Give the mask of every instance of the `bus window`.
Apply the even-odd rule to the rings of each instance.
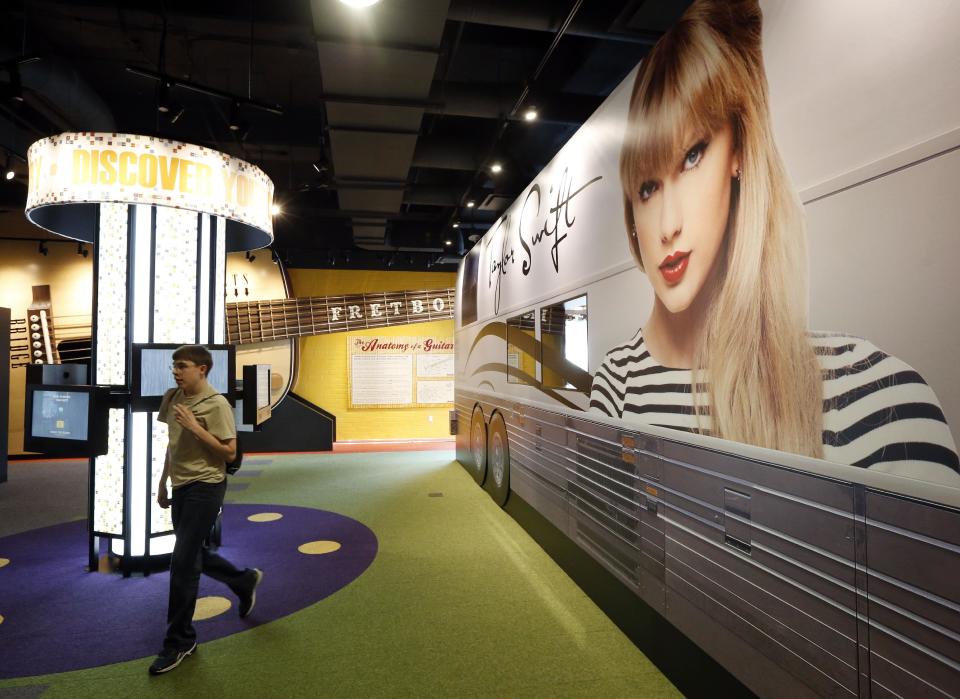
[[[588,358],[587,317],[587,296],[583,295],[573,299],[543,307],[540,311],[541,315],[541,332],[543,371],[542,387],[572,389],[576,387],[570,381],[570,368],[575,367],[586,371]]]
[[[520,315],[508,318],[506,322],[507,330],[507,351],[508,383],[518,383],[537,384],[537,365],[539,361],[539,347],[536,341],[536,319],[533,309]]]
[[[461,280],[460,299],[456,310],[460,318],[460,328],[476,321],[477,317],[477,292],[480,252],[480,246],[475,246],[464,258]]]

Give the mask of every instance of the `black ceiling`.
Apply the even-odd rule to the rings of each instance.
[[[68,130],[142,133],[202,144],[258,164],[272,178],[283,213],[275,219],[275,250],[293,266],[452,270],[460,257],[534,177],[689,3],[666,0],[611,2],[559,0],[383,0],[367,10],[354,10],[335,0],[97,2],[96,0],[4,2],[0,25],[0,154],[13,153],[18,176],[14,182],[1,181],[0,208],[21,216],[26,194],[26,164],[17,160],[35,139]],[[522,118],[528,106],[536,106],[540,118],[530,123]],[[494,161],[503,164],[499,175],[489,172]]]

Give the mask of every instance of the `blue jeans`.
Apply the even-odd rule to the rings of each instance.
[[[227,585],[236,593],[243,590],[250,577],[247,571],[236,568],[232,563],[209,550],[203,545],[221,509],[226,488],[226,480],[215,484],[197,482],[174,488],[172,498],[172,518],[176,541],[171,560],[169,597],[167,621],[169,626],[164,642],[164,650],[180,651],[189,649],[196,640],[196,632],[192,624],[201,572]]]

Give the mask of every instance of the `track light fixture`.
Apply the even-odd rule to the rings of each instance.
[[[86,249],[83,243],[78,243],[77,254],[83,257],[83,258],[87,258],[89,254],[89,250]]]
[[[36,61],[40,60],[40,56],[20,56],[0,62],[0,71],[5,71],[9,77],[8,83],[2,86],[2,98],[11,101],[16,106],[24,102],[20,70],[20,66]]]
[[[157,104],[157,110],[164,114],[168,114],[171,110],[169,91],[171,84],[165,80],[159,81]]]
[[[46,245],[44,240],[39,242],[38,250],[39,254],[44,255],[42,256],[47,256],[49,251]]]
[[[231,112],[228,123],[228,128],[232,131],[239,131],[242,127],[239,117],[239,101],[234,101],[231,108]]]
[[[228,125],[229,130],[237,134],[240,141],[246,140],[249,132],[249,126],[240,116],[240,108],[241,104],[239,100],[234,100],[231,109]]]

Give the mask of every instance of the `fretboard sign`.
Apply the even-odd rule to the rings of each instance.
[[[454,300],[454,289],[443,289],[359,294],[353,295],[229,303],[227,307],[227,327],[228,341],[237,344],[268,341],[285,338],[448,319],[453,318]]]

